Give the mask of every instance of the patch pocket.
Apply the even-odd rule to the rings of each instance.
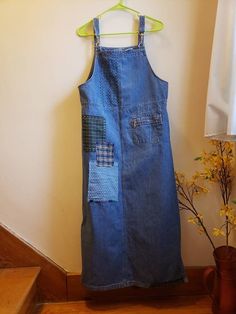
[[[88,192],[88,201],[118,201],[118,162],[114,162],[114,165],[111,167],[100,167],[96,165],[96,161],[89,161],[89,169]]]
[[[129,123],[131,128],[131,135],[133,142],[137,144],[144,143],[158,143],[162,132],[162,117],[161,113],[147,113],[143,114],[139,114],[131,119],[130,119]]]

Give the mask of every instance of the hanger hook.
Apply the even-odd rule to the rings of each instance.
[[[119,3],[119,4],[123,5],[124,4],[124,0],[120,0]]]

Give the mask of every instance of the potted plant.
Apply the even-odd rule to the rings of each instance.
[[[194,159],[202,163],[202,170],[195,172],[189,181],[184,174],[176,172],[176,183],[180,209],[192,213],[187,221],[196,225],[200,233],[205,234],[209,241],[213,249],[213,255],[216,263],[216,267],[210,267],[206,269],[204,277],[205,283],[208,287],[209,280],[214,274],[214,282],[212,290],[210,294],[213,300],[212,309],[214,314],[236,314],[236,248],[229,245],[230,236],[233,230],[236,229],[236,213],[234,207],[236,201],[231,199],[232,190],[234,178],[234,164],[235,160],[234,156],[233,143],[215,140],[211,141],[213,148],[210,152],[203,151],[200,156]],[[203,216],[196,206],[196,196],[200,194],[209,192],[209,183],[214,183],[218,185],[219,190],[222,202],[220,208],[217,212],[222,217],[223,221],[221,225],[216,227],[210,232],[206,224]],[[225,237],[225,245],[216,248],[213,240],[213,236],[220,236]]]

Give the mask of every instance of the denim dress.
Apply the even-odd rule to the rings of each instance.
[[[173,165],[167,109],[168,83],[157,76],[152,70],[146,54],[144,43],[145,17],[140,15],[139,20],[138,45],[127,47],[100,47],[99,19],[95,18],[93,22],[94,28],[94,58],[92,67],[87,81],[79,86],[80,97],[82,106],[83,180],[83,219],[81,227],[82,257],[82,282],[88,289],[97,290],[106,290],[131,286],[146,287],[153,287],[172,282],[185,281],[185,274],[180,251],[180,220]]]

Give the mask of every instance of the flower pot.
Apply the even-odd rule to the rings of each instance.
[[[213,301],[212,304],[212,310],[214,314],[236,314],[236,248],[229,246],[222,246],[215,249],[213,253],[214,259],[215,259],[216,267],[208,267],[204,274],[204,281],[206,286]]]

